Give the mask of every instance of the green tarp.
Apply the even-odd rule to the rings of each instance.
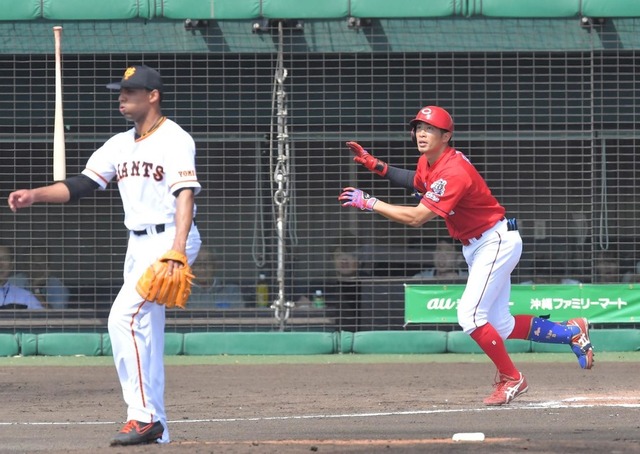
[[[636,0],[539,0],[535,1],[497,0],[434,0],[418,2],[411,0],[330,0],[314,1],[282,0],[113,0],[106,2],[79,0],[0,0],[0,21],[29,20],[43,19],[50,20],[109,20],[162,18],[167,19],[202,19],[229,20],[265,18],[290,19],[334,19],[350,17],[373,18],[428,18],[452,16],[478,16],[512,18],[571,17],[585,16],[594,17],[640,17],[640,3]]]

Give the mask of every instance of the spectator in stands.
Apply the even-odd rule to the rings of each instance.
[[[29,291],[23,288],[13,285],[8,282],[8,278],[13,269],[13,261],[11,249],[5,246],[0,246],[0,284],[2,284],[0,288],[0,309],[44,309],[39,300]]]
[[[564,262],[558,257],[554,257],[552,253],[544,252],[539,252],[534,255],[534,267],[531,278],[519,283],[524,285],[545,284],[556,284],[571,285],[580,284],[582,281],[566,276],[566,269],[560,265]]]
[[[354,332],[358,331],[358,322],[360,310],[361,286],[359,280],[359,263],[355,246],[350,244],[342,244],[333,248],[332,253],[333,274],[322,282],[310,283],[308,290],[308,296],[303,296],[295,302],[297,307],[311,306],[316,290],[322,290],[328,315],[336,319],[337,329]]]
[[[596,251],[594,258],[594,278],[593,283],[621,283],[620,265],[617,251],[609,249]]]
[[[69,290],[59,278],[52,275],[49,270],[48,264],[49,262],[47,252],[42,248],[34,248],[28,256],[29,272],[18,272],[9,278],[9,284],[28,289],[36,296],[43,306],[49,309],[65,309],[68,305],[70,293]]]
[[[214,254],[209,250],[203,247],[200,251],[196,260],[192,268],[195,278],[193,283],[192,292],[187,305],[188,309],[214,309],[241,308],[245,306],[240,287],[238,285],[224,282],[217,277],[218,267],[218,263]]]
[[[640,261],[638,261],[635,265],[635,269],[631,271],[629,271],[623,274],[622,281],[624,283],[640,283]]]
[[[455,279],[459,280],[466,279],[468,273],[466,269],[461,267],[464,259],[460,251],[452,241],[448,239],[439,239],[436,245],[433,254],[433,261],[434,267],[426,269],[414,275],[414,278],[428,279],[433,280],[448,280]]]

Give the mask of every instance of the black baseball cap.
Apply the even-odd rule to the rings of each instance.
[[[145,65],[135,65],[127,68],[124,73],[122,80],[119,82],[114,82],[107,85],[106,87],[110,89],[119,90],[122,88],[128,88],[153,90],[157,90],[162,93],[163,91],[163,84],[159,72]]]

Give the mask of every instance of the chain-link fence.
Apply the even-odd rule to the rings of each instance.
[[[639,170],[637,123],[640,106],[640,20],[626,19],[584,25],[577,20],[433,19],[429,20],[321,21],[298,22],[256,30],[250,21],[211,22],[187,26],[181,22],[63,22],[63,88],[68,176],[79,173],[93,151],[112,135],[130,127],[118,113],[116,95],[104,86],[120,78],[127,65],[142,63],[160,69],[167,89],[162,111],[190,132],[196,141],[198,174],[204,189],[197,199],[197,220],[208,254],[203,260],[214,280],[196,282],[217,294],[210,305],[168,314],[168,330],[258,330],[278,328],[271,309],[256,306],[256,283],[264,273],[272,300],[278,295],[278,247],[284,247],[285,298],[294,303],[286,329],[311,330],[400,329],[403,323],[403,284],[433,266],[436,243],[448,236],[442,219],[415,230],[380,217],[342,208],[336,200],[343,186],[354,185],[394,204],[417,204],[413,196],[354,164],[344,142],[352,139],[394,166],[414,167],[418,155],[409,139],[408,122],[423,105],[437,104],[451,111],[456,125],[453,145],[471,158],[511,217],[517,217],[526,248],[512,282],[619,282],[637,279],[640,194],[636,180]],[[2,242],[13,252],[12,281],[38,293],[53,292],[40,277],[54,276],[68,291],[65,303],[52,304],[44,311],[2,313],[3,330],[104,330],[104,319],[121,282],[127,233],[116,185],[74,205],[40,205],[16,214],[1,210]],[[48,22],[0,23],[0,147],[2,151],[1,188],[5,197],[14,189],[51,183],[54,88],[53,36]],[[279,245],[276,164],[286,144],[288,192],[283,244]],[[286,77],[279,85],[275,74],[279,52]],[[279,137],[278,122],[286,120],[287,137]],[[313,301],[317,290],[323,291],[324,304]],[[458,247],[456,268],[464,268]],[[444,282],[434,277],[419,282]]]

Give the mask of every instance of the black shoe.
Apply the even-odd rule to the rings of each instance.
[[[111,442],[111,446],[122,445],[131,445],[144,444],[154,442],[162,436],[164,428],[161,422],[157,421],[154,423],[146,423],[134,420],[129,420]]]

